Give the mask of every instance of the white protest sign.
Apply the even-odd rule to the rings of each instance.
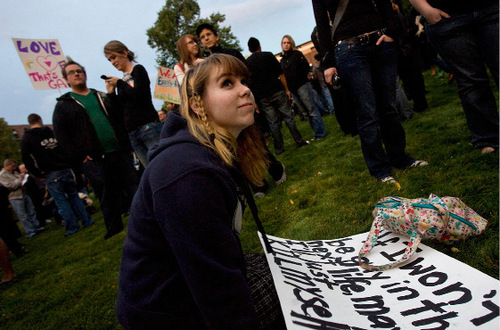
[[[179,88],[177,80],[175,75],[174,70],[164,67],[159,66],[158,70],[158,74],[153,95],[154,98],[162,100],[166,102],[170,102],[180,104],[180,99]]]
[[[61,47],[57,39],[24,39],[12,38],[15,47],[25,70],[35,90],[50,90],[54,89],[69,88],[62,76],[61,69],[66,60]]]
[[[363,270],[358,263],[358,252],[368,234],[364,233],[341,239],[316,241],[297,241],[267,236],[273,250],[267,257],[288,329],[367,329],[378,328],[401,329],[499,329],[499,288],[499,281],[459,261],[422,244],[413,258],[401,267],[381,272]],[[403,253],[408,239],[386,231],[381,233],[376,247],[367,257],[375,264],[387,263]]]

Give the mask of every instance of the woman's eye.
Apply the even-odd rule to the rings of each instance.
[[[247,79],[242,79],[241,82],[242,85],[247,86],[248,86],[248,82]]]
[[[231,86],[232,85],[232,81],[229,79],[227,79],[223,81],[222,86],[227,87],[227,86]]]

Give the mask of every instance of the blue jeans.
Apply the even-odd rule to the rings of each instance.
[[[498,2],[473,12],[453,15],[449,19],[445,18],[433,25],[426,24],[426,29],[429,39],[438,52],[450,67],[458,85],[458,91],[472,138],[472,143],[476,148],[491,147],[498,148],[499,142],[499,116],[495,97],[493,95],[485,65],[489,67],[498,88],[499,26],[499,11]]]
[[[318,93],[318,95],[325,109],[327,114],[334,114],[334,106],[332,97],[329,88],[325,85],[327,84],[320,84],[321,92],[322,93]]]
[[[319,110],[316,104],[316,99],[317,95],[314,94],[315,92],[310,82],[308,82],[299,87],[297,91],[293,93],[293,97],[296,103],[297,102],[299,107],[301,106],[305,108],[307,112],[308,119],[312,129],[315,133],[315,138],[322,138],[326,136],[326,129]]]
[[[31,237],[35,235],[40,227],[39,222],[36,217],[35,209],[33,203],[28,195],[24,195],[22,199],[14,199],[9,201],[13,208],[20,222],[23,227],[27,237]]]
[[[71,169],[64,169],[47,173],[45,182],[48,190],[53,198],[58,210],[58,211],[65,223],[66,229],[66,235],[71,235],[79,230],[78,216],[81,220],[83,227],[87,227],[93,224],[93,221],[90,217],[81,199],[79,198],[74,174]]]
[[[397,52],[395,43],[385,42],[378,46],[374,44],[364,45],[342,43],[336,46],[335,53],[337,68],[340,77],[346,80],[351,87],[358,104],[356,108],[358,130],[364,159],[371,175],[378,179],[391,175],[391,167],[403,168],[411,164],[415,160],[405,154],[405,134],[396,107]]]
[[[152,147],[158,144],[163,123],[159,122],[151,122],[140,127],[130,132],[129,133],[129,139],[132,147],[135,153],[144,167],[148,165],[147,153]]]
[[[284,151],[284,145],[281,130],[281,119],[283,119],[289,130],[296,144],[301,144],[303,141],[301,134],[298,130],[296,124],[292,111],[287,102],[287,95],[282,90],[268,97],[261,99],[261,103],[262,111],[264,112],[272,133],[275,151],[278,154]]]

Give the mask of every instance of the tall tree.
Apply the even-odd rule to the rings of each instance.
[[[20,146],[19,141],[13,140],[13,132],[4,119],[0,117],[0,170],[3,165],[3,161],[7,158],[11,158],[20,161]]]
[[[176,48],[176,42],[183,34],[191,34],[196,35],[196,27],[203,23],[209,23],[213,25],[220,35],[220,43],[222,47],[229,48],[233,48],[242,51],[237,38],[232,34],[230,26],[228,27],[221,26],[225,19],[225,15],[218,13],[213,13],[207,18],[200,18],[200,8],[196,0],[167,0],[165,6],[159,11],[157,20],[153,26],[147,30],[148,44],[156,51],[158,55],[156,60],[159,65],[167,67],[173,67],[178,61],[179,57]]]

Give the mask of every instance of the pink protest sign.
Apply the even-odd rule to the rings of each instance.
[[[69,88],[62,76],[61,69],[66,60],[61,47],[57,39],[24,39],[12,38],[15,47],[25,70],[35,90],[45,90]]]

